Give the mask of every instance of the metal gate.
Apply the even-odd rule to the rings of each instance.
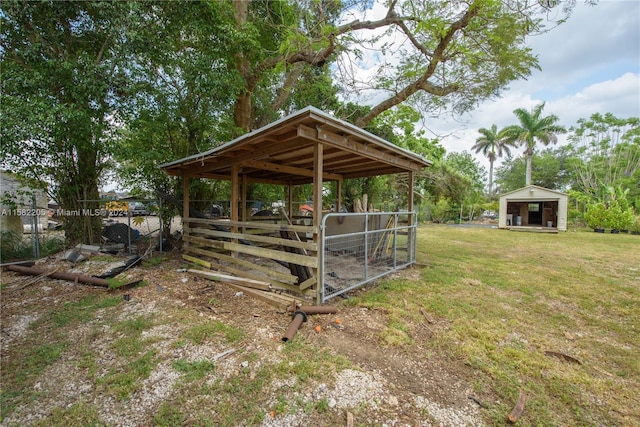
[[[413,212],[379,212],[374,213],[331,213],[323,217],[321,228],[321,241],[323,245],[320,263],[320,298],[322,303],[330,299],[415,263],[416,245],[417,215]]]

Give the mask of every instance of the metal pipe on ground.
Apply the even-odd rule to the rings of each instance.
[[[26,275],[38,276],[45,275],[50,278],[57,279],[66,280],[75,282],[76,280],[81,283],[105,287],[110,286],[107,280],[85,275],[66,272],[54,272],[50,274],[45,270],[36,268],[26,267],[18,265],[9,265],[5,267],[7,270],[17,272]]]
[[[338,308],[334,306],[301,306],[295,310],[301,311],[308,315],[319,314],[334,314],[338,312]],[[289,307],[288,311],[293,311],[293,307]]]
[[[307,315],[301,311],[297,311],[292,314],[292,319],[286,332],[282,339],[282,341],[286,342],[292,339],[295,335],[299,328],[302,323],[307,321]]]

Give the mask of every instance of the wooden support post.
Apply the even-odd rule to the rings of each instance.
[[[241,203],[240,203],[242,215],[242,221],[244,222],[248,221],[248,217],[251,215],[247,212],[249,211],[247,204],[247,188],[248,182],[247,175],[243,173],[241,184]],[[246,229],[245,227],[241,227],[240,233],[244,233]]]
[[[247,182],[248,182],[246,174],[243,173],[241,183],[241,196],[240,194],[241,202],[240,207],[242,214],[242,221],[245,222],[248,220],[247,197]]]
[[[407,208],[409,212],[412,212],[414,208],[414,187],[415,175],[413,171],[409,171],[408,174],[408,198],[407,202],[408,204]]]
[[[412,213],[414,209],[414,187],[415,175],[413,171],[408,171],[408,192],[407,199],[408,221],[408,228],[412,227],[415,219]],[[416,249],[415,248],[415,241],[412,237],[412,233],[409,233],[408,238],[407,247],[411,255],[415,258]],[[415,262],[415,259],[411,260]]]
[[[189,203],[190,205],[189,191],[190,177],[186,175],[183,175],[183,211],[182,216],[183,224],[182,229],[183,227],[183,236],[188,236],[188,230],[190,226],[188,220],[190,214]]]
[[[231,193],[230,214],[232,222],[238,222],[239,216],[238,208],[239,194],[239,177],[240,167],[235,163],[232,167],[232,189]],[[238,233],[238,226],[231,226],[231,233]],[[238,253],[236,251],[232,251],[231,254],[234,258],[238,257]],[[237,244],[238,242],[237,238],[232,239],[232,243]]]
[[[323,186],[323,148],[322,144],[316,144],[314,151],[314,171],[313,184],[314,188],[313,195],[313,227],[319,227],[322,219],[322,206],[323,198],[322,200]]]
[[[337,195],[336,206],[336,212],[340,212],[341,211],[342,197],[342,180],[337,180],[336,183],[336,191]]]
[[[293,218],[293,185],[291,181],[290,180],[287,189],[288,193],[287,194],[287,208],[288,216],[289,218]]]
[[[323,184],[323,144],[317,143],[314,148],[314,171],[313,184],[314,188],[313,197],[313,225],[316,231],[313,237],[314,243],[316,243],[318,249],[316,256],[318,261],[317,268],[312,269],[312,277],[317,278],[316,291],[316,303],[321,304],[321,287],[324,283],[323,276],[323,266],[321,261],[324,256],[324,242],[322,241],[320,227],[322,222]]]

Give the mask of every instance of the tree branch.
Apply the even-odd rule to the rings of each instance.
[[[371,109],[368,113],[356,120],[356,125],[362,127],[366,126],[370,121],[382,112],[387,110],[403,102],[419,90],[439,96],[447,95],[460,89],[459,85],[455,84],[444,86],[436,86],[428,81],[434,73],[438,64],[442,62],[445,51],[452,41],[456,33],[468,26],[472,18],[476,16],[479,12],[479,8],[474,1],[469,7],[460,19],[452,23],[447,32],[441,39],[433,53],[426,69],[422,75],[414,82],[410,84],[393,96],[383,101]],[[418,43],[417,40],[412,40],[412,43]],[[424,49],[420,49],[424,54]]]

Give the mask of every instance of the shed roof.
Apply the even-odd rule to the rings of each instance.
[[[542,194],[547,195],[547,197],[552,197],[556,198],[561,197],[568,197],[568,194],[558,191],[534,185],[529,185],[500,195],[499,197],[502,198],[506,197],[511,198],[515,197],[518,198],[522,198],[524,195],[527,198],[540,198]],[[534,194],[529,194],[528,190],[535,190]]]
[[[275,184],[301,184],[313,182],[314,153],[315,145],[323,143],[323,180],[327,181],[413,171],[417,172],[433,164],[429,160],[389,142],[347,122],[337,119],[314,107],[307,107],[290,115],[210,150],[159,166],[168,174],[173,175],[231,180],[232,174],[232,165],[241,166],[241,173],[248,181]]]

